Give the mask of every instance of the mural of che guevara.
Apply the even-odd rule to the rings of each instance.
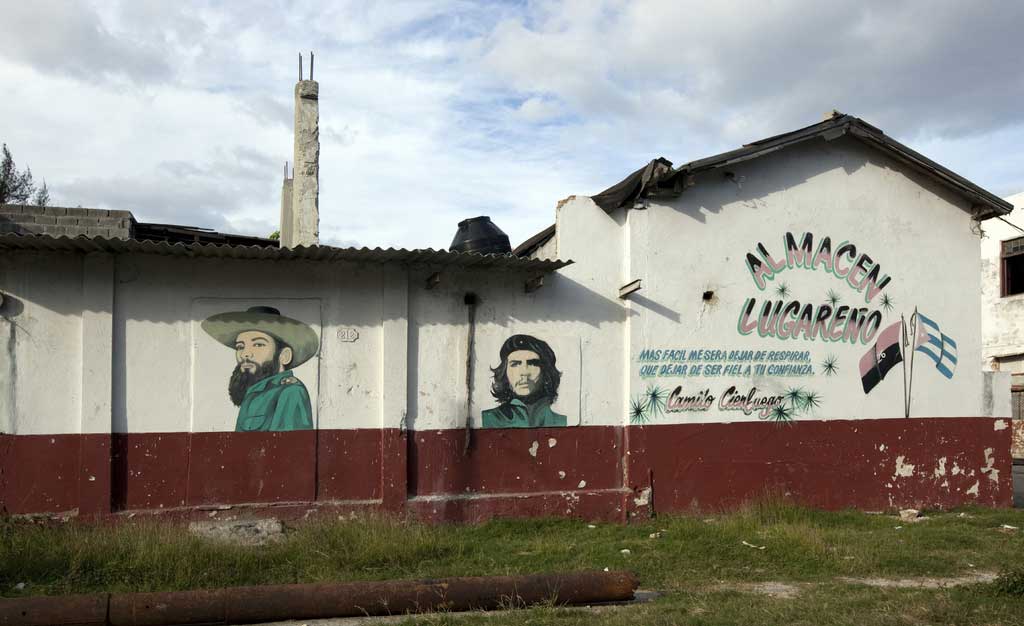
[[[294,376],[292,370],[316,355],[319,348],[319,340],[314,330],[305,323],[282,315],[278,309],[267,306],[253,306],[244,311],[227,312],[214,315],[201,322],[202,329],[220,343],[234,350],[237,364],[229,380],[228,391],[232,401],[239,409],[235,431],[281,431],[313,429],[312,410],[308,392],[301,380]]]
[[[500,406],[482,411],[483,428],[522,428],[567,426],[567,417],[552,410],[551,405],[556,401],[561,374],[556,368],[556,358],[554,352],[546,342],[529,335],[519,335],[510,336],[500,348],[500,364],[492,369],[493,377],[491,392]]]

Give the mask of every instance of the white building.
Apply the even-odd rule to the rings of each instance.
[[[982,302],[983,366],[990,370],[1010,372],[1012,379],[1013,439],[1013,457],[1024,460],[1024,353],[1024,216],[1018,211],[985,223],[985,236],[981,242],[982,276]],[[1019,209],[1024,205],[1024,192],[1005,199]]]
[[[72,512],[94,515],[171,510],[188,515],[225,505],[277,513],[379,509],[443,520],[474,520],[501,515],[561,515],[622,520],[654,512],[729,507],[772,491],[814,506],[878,509],[1011,504],[1009,380],[1005,373],[982,373],[981,301],[978,253],[980,232],[1009,211],[1010,205],[853,117],[837,114],[820,123],[676,168],[658,159],[602,194],[559,202],[555,225],[521,250],[526,257],[299,246],[292,249],[0,235],[0,331],[6,339],[0,354],[0,508],[12,513]]]

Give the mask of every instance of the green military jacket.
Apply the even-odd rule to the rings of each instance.
[[[549,402],[541,401],[530,407],[518,399],[514,398],[509,402],[495,408],[482,411],[483,428],[522,428],[567,426],[567,416],[556,413],[552,410]]]
[[[247,389],[243,398],[236,423],[236,431],[284,431],[309,429],[313,428],[310,398],[304,385],[298,378],[294,377],[290,369],[259,381]]]

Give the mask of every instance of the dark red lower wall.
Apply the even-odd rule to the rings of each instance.
[[[468,436],[463,429],[404,432],[397,430],[330,430],[277,433],[173,433],[94,435],[0,435],[0,511],[17,514],[73,512],[101,516],[122,511],[194,511],[221,506],[241,506],[300,514],[311,507],[370,508],[409,513],[437,521],[476,521],[492,517],[553,515],[616,520],[656,512],[727,509],[770,492],[817,507],[880,510],[900,508],[947,508],[967,503],[1003,507],[1013,503],[1009,428],[996,430],[992,418],[908,419],[811,421],[783,425],[770,423],[696,424],[548,429],[474,430]]]
[[[948,508],[964,504],[1003,507],[1013,506],[1009,429],[994,429],[996,420],[988,418],[903,419],[818,421],[787,424],[767,423],[743,423],[630,428],[630,475],[637,478],[636,486],[644,485],[642,477],[652,476],[656,510],[673,510],[731,508],[768,490],[812,506],[833,509],[849,507],[871,510],[902,508]]]
[[[410,467],[409,492],[415,496],[474,493],[529,493],[584,489],[614,489],[622,486],[623,428],[595,426],[570,428],[472,430],[467,448],[465,430],[418,431],[412,433],[409,448]]]

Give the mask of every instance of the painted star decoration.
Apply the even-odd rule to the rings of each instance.
[[[782,394],[783,401],[773,407],[770,414],[766,419],[779,423],[793,423],[799,414],[811,413],[821,406],[823,401],[821,394],[812,390],[807,391],[799,387],[790,387]]]
[[[638,397],[631,400],[629,419],[632,424],[646,424],[649,420],[649,416],[647,408],[647,404],[642,397]]]
[[[819,408],[822,401],[821,396],[819,393],[812,391],[808,391],[803,396],[801,401],[802,403],[802,408],[809,411]]]
[[[830,377],[836,375],[838,372],[837,357],[833,354],[829,354],[822,363],[821,366],[822,370],[826,376]]]
[[[841,298],[839,294],[835,290],[829,289],[827,293],[826,298],[830,305],[834,308],[840,302]]]
[[[895,304],[895,299],[886,293],[882,297],[880,301],[880,305],[887,313],[891,312],[894,308]]]
[[[647,410],[652,418],[661,416],[666,408],[666,403],[668,395],[668,391],[657,386],[649,386],[645,393]]]
[[[780,423],[789,423],[793,421],[792,410],[784,404],[778,404],[773,407],[769,416],[769,420]]]

